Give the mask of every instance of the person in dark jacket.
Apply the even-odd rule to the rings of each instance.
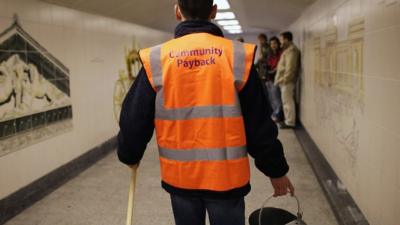
[[[286,175],[289,169],[284,154],[282,144],[277,138],[278,130],[271,118],[264,116],[272,113],[268,101],[263,92],[263,86],[254,67],[253,67],[245,85],[238,94],[245,129],[247,153],[254,158],[256,167],[269,178],[274,189],[274,196],[281,196],[289,193],[294,194],[294,188]],[[250,192],[250,183],[240,187],[225,191],[219,191],[188,189],[179,188],[162,181],[162,187],[170,194],[176,225],[204,225],[206,210],[208,213],[211,225],[245,225],[244,204],[244,196]],[[147,145],[152,137],[155,126],[156,100],[157,92],[152,86],[146,70],[142,68],[139,73],[135,82],[129,91],[123,103],[120,119],[120,131],[118,135],[118,157],[121,162],[130,166],[137,164],[141,161]],[[195,0],[179,0],[175,8],[177,19],[182,22],[175,28],[175,38],[179,38],[196,33],[206,33],[223,38],[223,33],[217,26],[210,22],[216,14],[217,7],[212,0],[201,1]]]

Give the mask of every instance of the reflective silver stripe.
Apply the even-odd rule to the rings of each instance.
[[[233,160],[242,158],[247,157],[247,152],[246,147],[232,147],[217,149],[201,149],[179,150],[167,149],[159,147],[160,156],[171,160],[182,161],[186,162],[189,161],[212,161]]]
[[[237,88],[243,85],[244,81],[243,79],[244,79],[246,63],[245,47],[243,43],[237,41],[233,41],[234,55],[234,63],[233,61],[234,68],[233,68],[235,80],[235,84]]]
[[[156,119],[173,120],[183,120],[201,118],[221,118],[234,117],[238,117],[242,115],[240,106],[238,106],[238,102],[237,97],[234,105],[216,106],[207,106],[189,107],[173,109],[165,109],[164,100],[164,91],[162,90],[156,95],[156,112],[155,117]]]
[[[208,107],[201,107],[183,108],[172,110],[161,110],[156,113],[156,119],[173,120],[183,120],[187,119],[206,118],[216,118],[237,117],[241,116],[241,111],[235,106],[229,107],[231,106],[212,106]]]
[[[153,83],[154,83],[156,89],[158,90],[162,87],[163,83],[162,78],[162,74],[161,55],[161,49],[162,45],[159,45],[152,48],[151,47],[150,54],[150,66],[152,74]]]
[[[207,106],[189,107],[173,109],[165,109],[164,100],[164,91],[162,90],[157,93],[156,99],[156,112],[155,117],[156,119],[171,120],[184,120],[200,118],[218,118],[239,117],[242,115],[240,107],[236,95],[235,98],[235,103],[232,105],[227,105]]]

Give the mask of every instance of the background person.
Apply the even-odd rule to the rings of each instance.
[[[283,51],[277,69],[277,73],[275,79],[275,85],[279,86],[281,91],[282,101],[284,112],[285,122],[281,126],[282,129],[295,128],[296,124],[296,112],[294,96],[295,92],[295,87],[299,70],[300,64],[300,52],[293,42],[293,34],[290,32],[285,32],[280,35],[280,40],[282,45]]]
[[[279,123],[283,121],[283,110],[282,106],[281,93],[279,87],[274,84],[275,77],[277,70],[277,66],[281,56],[282,52],[281,47],[281,43],[277,37],[272,37],[269,42],[270,44],[270,50],[267,59],[267,75],[265,84],[268,92],[268,96],[271,104],[272,112],[271,118],[274,122]]]
[[[260,78],[264,81],[266,80],[267,74],[267,59],[270,49],[270,47],[268,42],[268,38],[266,34],[262,33],[258,35],[259,44],[259,48],[260,54],[259,58],[256,63],[256,68],[259,74]]]

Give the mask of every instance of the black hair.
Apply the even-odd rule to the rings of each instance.
[[[282,49],[281,48],[281,43],[279,39],[279,37],[278,39],[275,35],[274,37],[271,37],[269,41],[270,45],[272,41],[275,41],[276,42],[278,46],[278,50]]]
[[[258,36],[258,38],[262,38],[268,41],[268,38],[266,34],[262,33],[261,32]]]
[[[279,47],[281,45],[280,40],[275,36],[274,36],[270,38],[269,42],[276,41]]]
[[[293,41],[293,35],[290,31],[286,31],[286,32],[281,33],[281,36],[285,39],[290,40],[288,41]]]
[[[191,20],[208,20],[212,10],[213,4],[213,0],[178,0],[178,4],[181,11],[181,12],[186,19]]]

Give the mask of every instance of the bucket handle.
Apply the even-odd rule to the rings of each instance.
[[[266,199],[260,209],[258,221],[259,223],[259,225],[263,225],[261,223],[262,213],[263,209],[267,204],[274,196],[273,193],[271,196]],[[298,208],[297,213],[297,217],[298,219],[302,219],[303,213],[301,207],[300,202],[297,196],[295,195],[293,195],[293,199],[294,197],[297,203]]]

